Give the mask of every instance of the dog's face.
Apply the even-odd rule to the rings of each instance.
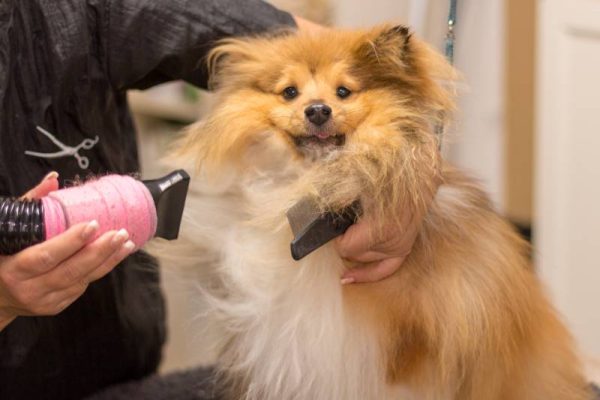
[[[364,214],[370,214],[375,222],[401,221],[405,207],[421,210],[427,196],[434,192],[439,176],[439,160],[434,127],[444,113],[452,108],[452,95],[439,81],[453,79],[453,71],[441,56],[410,35],[405,27],[380,26],[370,30],[354,31],[327,30],[314,35],[300,33],[266,38],[228,39],[215,48],[209,59],[211,78],[219,96],[214,108],[205,119],[191,127],[180,145],[180,155],[193,156],[205,175],[215,180],[236,175],[250,179],[269,177],[268,181],[280,186],[282,203],[289,204],[309,194],[318,198],[323,209],[341,210],[360,199]],[[403,205],[390,208],[389,204]]]
[[[363,103],[365,98],[361,94],[363,87],[352,73],[348,64],[342,60],[333,61],[319,65],[312,65],[299,60],[284,67],[279,78],[273,82],[270,91],[273,97],[269,113],[273,125],[290,143],[295,151],[311,159],[319,158],[346,144],[346,136],[353,133],[366,116],[361,110],[366,110]]]
[[[298,49],[272,68],[278,72],[277,77],[264,82],[263,91],[271,94],[271,104],[265,108],[274,129],[288,140],[294,151],[311,160],[317,160],[328,155],[334,150],[343,148],[346,143],[356,139],[353,134],[362,126],[377,123],[378,113],[387,108],[397,107],[396,96],[388,89],[376,86],[359,75],[361,60],[357,59],[351,48],[338,48],[313,42],[314,53]]]
[[[289,35],[267,39],[229,40],[214,50],[212,58],[217,84],[223,97],[222,105],[236,103],[229,110],[238,109],[237,120],[251,127],[237,138],[255,135],[268,131],[274,133],[287,142],[293,153],[305,159],[320,160],[337,150],[348,146],[376,141],[375,132],[378,128],[396,125],[395,130],[418,131],[417,126],[434,114],[433,108],[444,108],[442,97],[436,91],[430,75],[431,70],[423,65],[429,55],[410,35],[405,27],[382,27],[369,31],[347,32],[327,31],[317,35]],[[413,118],[418,108],[419,118]]]

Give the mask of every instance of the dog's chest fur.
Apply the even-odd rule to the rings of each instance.
[[[218,267],[214,272],[219,283],[216,288],[204,288],[203,293],[210,306],[208,326],[218,326],[221,332],[219,346],[222,351],[219,362],[226,375],[241,381],[245,399],[346,399],[413,399],[406,388],[388,388],[385,383],[384,357],[374,327],[359,320],[345,304],[340,275],[343,265],[330,244],[297,263],[291,257],[289,247],[292,234],[283,214],[275,221],[253,223],[277,201],[273,197],[281,183],[289,179],[284,167],[279,169],[279,177],[266,177],[260,172],[223,180],[220,188],[199,178],[194,180],[186,210],[192,210],[183,232],[184,240],[194,242],[203,259],[218,259]],[[208,264],[197,268],[211,268]]]

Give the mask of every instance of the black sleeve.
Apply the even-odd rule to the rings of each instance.
[[[251,35],[283,27],[296,27],[292,16],[260,0],[108,0],[108,14],[105,23],[107,52],[106,65],[110,79],[116,89],[123,90],[137,88],[142,89],[171,80],[182,79],[201,87],[206,87],[207,79],[205,56],[216,40],[229,36]]]

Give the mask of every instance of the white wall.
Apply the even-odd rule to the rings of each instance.
[[[585,356],[600,360],[600,265],[598,253],[600,245],[600,87],[600,2],[588,0],[538,0],[539,22],[537,99],[536,194],[535,257],[539,268],[550,289],[558,308],[565,316]]]
[[[504,187],[504,99],[504,26],[503,0],[461,0],[458,19],[456,48],[455,52],[456,66],[465,78],[466,88],[459,102],[459,113],[456,126],[447,145],[447,158],[481,178],[499,209],[503,211]]]

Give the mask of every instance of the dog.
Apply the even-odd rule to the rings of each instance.
[[[198,167],[183,235],[188,246],[174,255],[194,260],[197,268],[212,272],[201,283],[211,325],[221,329],[217,339],[219,375],[230,399],[324,400],[427,399],[485,400],[590,399],[573,341],[551,305],[528,258],[529,246],[496,211],[476,181],[440,159],[436,128],[454,112],[454,71],[441,56],[403,26],[383,25],[371,29],[347,31],[329,29],[317,34],[287,33],[265,37],[225,39],[211,53],[208,62],[218,99],[207,117],[187,129],[173,156],[178,164],[192,163]],[[321,211],[340,212],[358,200],[375,236],[406,224],[406,215],[425,215],[416,242],[400,269],[388,278],[374,283],[341,285],[342,271],[355,266],[340,257],[330,242],[298,262],[290,256],[291,231],[285,213],[306,196],[314,198]]]

